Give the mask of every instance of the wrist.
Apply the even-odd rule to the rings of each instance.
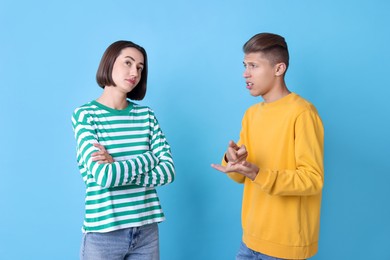
[[[253,182],[256,178],[259,172],[259,168],[257,167],[256,166],[253,170],[252,174],[251,175],[251,179]]]

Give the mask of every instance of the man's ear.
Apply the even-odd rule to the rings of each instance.
[[[286,64],[284,63],[279,63],[275,65],[275,76],[280,76],[284,75],[284,74],[286,70]]]

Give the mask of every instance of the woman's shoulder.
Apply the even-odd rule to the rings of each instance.
[[[76,119],[82,119],[87,116],[91,114],[92,111],[96,110],[97,107],[96,106],[93,101],[90,101],[74,109],[73,114],[72,112],[72,117]]]
[[[143,105],[132,102],[132,111],[136,113],[143,113],[154,114],[154,112],[152,108],[146,105]]]

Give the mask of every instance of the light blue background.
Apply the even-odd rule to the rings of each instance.
[[[291,65],[285,79],[290,89],[314,103],[323,119],[326,131],[325,166],[326,172],[321,221],[320,248],[315,260],[390,259],[390,187],[389,147],[390,143],[390,86],[389,82],[390,2],[383,0],[341,1],[279,0],[213,1],[209,0],[183,1],[118,0],[114,1],[22,1],[0,0],[0,89],[1,146],[0,153],[0,259],[78,259],[83,213],[84,185],[76,167],[74,139],[70,119],[73,109],[99,96],[102,91],[95,82],[95,73],[102,54],[109,44],[120,39],[132,40],[145,47],[149,55],[149,80],[147,97],[142,103],[153,108],[172,147],[177,169],[177,179],[173,184],[158,189],[167,218],[160,226],[162,260],[217,260],[234,259],[241,237],[240,212],[242,187],[210,167],[210,163],[219,163],[229,139],[237,140],[243,113],[251,105],[262,100],[250,96],[244,86],[241,48],[244,42],[257,32],[272,32],[284,35],[290,47]]]

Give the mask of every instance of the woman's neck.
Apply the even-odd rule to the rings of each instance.
[[[122,110],[128,107],[128,105],[127,96],[122,93],[120,93],[113,91],[112,87],[105,87],[103,93],[96,101],[104,105],[113,109],[120,110]]]

